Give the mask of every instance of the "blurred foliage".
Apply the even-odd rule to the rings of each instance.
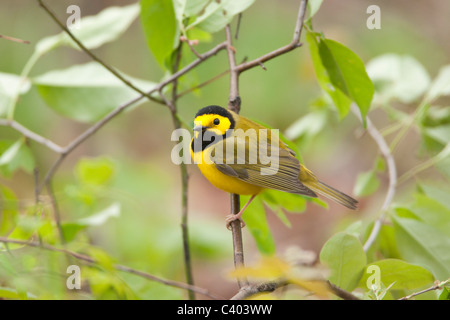
[[[292,262],[293,252],[280,259],[280,233],[271,226],[273,212],[284,233],[295,232],[299,212],[334,210],[321,200],[268,190],[255,199],[244,215],[249,235],[262,258],[254,266],[235,271],[232,275],[272,281],[283,277],[321,298],[328,297],[327,289],[312,280],[320,276],[364,299],[396,299],[431,286],[435,280],[443,281],[440,288],[415,298],[449,300],[448,279],[450,275],[450,183],[450,65],[446,65],[450,48],[441,42],[440,36],[425,36],[414,20],[398,20],[395,14],[403,5],[383,3],[382,29],[369,31],[365,25],[367,2],[350,5],[310,0],[304,36],[307,47],[265,63],[268,70],[257,69],[241,75],[242,112],[272,127],[284,129],[284,140],[325,182],[335,174],[335,181],[348,186],[361,201],[361,216],[347,216],[340,225],[331,217],[331,225],[316,226],[318,232],[328,232],[318,247],[321,266]],[[184,281],[183,246],[180,227],[180,179],[170,158],[172,124],[167,110],[143,99],[98,132],[71,154],[52,180],[54,200],[49,193],[35,194],[54,159],[50,151],[5,125],[0,127],[0,236],[83,253],[97,261],[91,265],[64,253],[17,243],[0,242],[0,299],[185,299],[184,291],[117,270],[116,264],[126,265],[167,279]],[[236,16],[243,12],[238,38],[235,42],[238,62],[259,56],[290,42],[298,1],[291,1],[281,6],[270,1],[149,0],[131,1],[115,6],[106,1],[80,2],[83,28],[71,30],[78,39],[144,92],[170,76],[181,37],[200,42],[194,49],[202,53],[223,40],[222,30],[229,22],[236,26]],[[31,46],[1,39],[2,55],[0,62],[0,121],[13,120],[62,146],[114,109],[139,95],[96,62],[90,61],[67,34],[56,27],[44,10],[31,14],[24,3],[18,1],[0,13],[0,19],[10,24],[2,32],[29,39]],[[189,241],[197,285],[216,289],[229,280],[224,271],[232,267],[231,239],[220,218],[203,215],[230,210],[214,201],[212,187],[191,179],[189,194]],[[225,104],[228,96],[228,80],[226,75],[200,88],[196,87],[227,70],[226,55],[219,53],[214,63],[207,61],[179,79],[179,118],[188,124],[198,108],[210,104]],[[399,174],[397,193],[374,244],[365,252],[363,248],[377,217],[386,188],[387,164],[371,143],[350,134],[365,129],[349,112],[354,103],[363,117],[370,115],[387,141],[396,160]],[[82,290],[67,290],[68,265],[81,265]],[[48,3],[60,17],[65,17],[68,1]],[[181,61],[183,67],[195,59],[194,53],[184,44]],[[295,291],[271,298],[306,298]],[[379,268],[379,283],[373,287],[371,272]],[[311,246],[291,237],[288,245]],[[39,23],[39,28],[29,28],[30,17]],[[439,3],[443,11],[450,10],[448,4]],[[444,26],[436,25],[436,33],[444,32]],[[188,173],[195,178],[195,169]]]

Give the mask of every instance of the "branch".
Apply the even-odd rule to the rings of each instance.
[[[262,293],[267,293],[272,292],[281,287],[285,286],[289,284],[289,282],[285,280],[282,280],[278,281],[274,281],[256,284],[248,285],[244,287],[241,288],[237,294],[233,296],[230,300],[243,300],[248,298],[254,295]]]
[[[162,102],[151,96],[150,94],[146,93],[137,87],[132,83],[124,77],[121,74],[98,57],[81,42],[56,16],[56,14],[48,7],[45,4],[42,0],[37,0],[39,4],[49,15],[68,36],[77,44],[79,48],[92,58],[92,59],[100,64],[111,73],[121,81],[127,86],[132,89],[151,100],[160,103]]]
[[[19,43],[26,44],[30,44],[30,41],[26,40],[24,40],[8,36],[4,35],[1,35],[0,33],[0,38],[3,38],[7,40]]]
[[[182,189],[181,196],[181,225],[183,248],[184,255],[183,255],[185,267],[185,274],[187,283],[190,285],[194,284],[189,244],[188,221],[188,176],[186,164],[183,161],[180,165],[181,185]],[[161,91],[159,93],[162,99],[171,111],[172,120],[175,129],[180,129],[182,125],[177,113],[177,99],[178,81],[173,81],[171,102],[168,100]],[[175,73],[179,67],[181,59],[182,46],[181,42],[177,50],[177,55],[174,63],[172,72]],[[195,300],[195,296],[193,291],[189,290],[188,295],[190,300]]]
[[[257,66],[262,66],[265,70],[263,63],[274,58],[291,51],[301,46],[300,39],[303,26],[303,22],[305,17],[307,5],[307,0],[301,0],[300,6],[296,22],[296,26],[294,30],[293,40],[287,45],[266,54],[258,58],[251,61],[242,63],[235,68],[239,73]]]
[[[288,45],[280,48],[259,58],[249,62],[244,62],[237,66],[235,56],[235,48],[233,47],[231,30],[230,25],[227,25],[225,29],[226,37],[226,44],[228,59],[230,74],[230,82],[228,108],[234,112],[239,113],[241,106],[241,99],[239,93],[239,76],[241,72],[248,70],[256,66],[261,66],[265,69],[263,62],[270,60],[294,49],[301,45],[299,42],[304,19],[306,12],[307,0],[301,0],[292,42]],[[236,268],[243,267],[244,265],[244,258],[242,233],[239,219],[231,223],[234,253],[234,263]],[[237,214],[240,210],[240,199],[238,194],[231,194],[231,214]],[[238,279],[238,284],[240,288],[247,285],[248,287],[248,279]]]
[[[0,126],[8,126],[14,129],[20,133],[24,136],[28,138],[45,146],[53,151],[57,153],[61,153],[63,152],[63,148],[50,140],[43,137],[31,131],[14,120],[0,119]]]
[[[386,161],[389,177],[389,182],[388,189],[386,194],[385,199],[381,208],[381,213],[377,220],[375,221],[374,226],[368,238],[363,247],[364,251],[367,252],[375,241],[379,233],[384,219],[387,211],[394,197],[396,191],[397,179],[397,171],[395,161],[388,145],[384,139],[383,136],[373,124],[369,118],[370,117],[366,117],[367,131],[372,138],[378,146],[379,149]],[[351,109],[354,114],[361,120],[361,115],[355,104],[352,104]]]
[[[137,97],[121,105],[111,112],[73,140],[59,153],[61,153],[60,157],[56,160],[47,173],[42,184],[39,188],[39,193],[42,189],[45,186],[54,174],[67,155],[111,120],[114,118],[124,110],[144,98],[144,94]],[[212,49],[202,54],[200,58],[181,69],[165,80],[161,82],[149,91],[146,93],[149,95],[155,92],[160,92],[164,87],[173,82],[188,72],[207,59],[215,55],[226,47],[226,43],[222,42]]]
[[[209,292],[209,290],[176,281],[161,278],[153,275],[124,265],[117,264],[113,266],[117,270],[139,276],[149,280],[161,283],[170,286],[186,290],[191,290],[203,295],[209,297],[213,299],[223,299],[223,298]],[[9,243],[22,245],[39,248],[51,251],[63,253],[73,257],[91,264],[99,264],[95,259],[89,256],[66,249],[56,247],[46,244],[42,244],[37,242],[20,240],[16,239],[11,239],[3,237],[0,237],[0,242],[7,244]]]
[[[290,282],[286,280],[282,280],[278,281],[274,281],[256,284],[246,286],[240,289],[238,293],[229,300],[241,300],[249,298],[254,295],[262,293],[267,293],[272,292],[279,288],[290,284]],[[326,284],[331,292],[340,298],[344,300],[361,300],[349,292],[340,288],[329,281],[325,281]]]
[[[226,34],[227,51],[230,74],[230,83],[228,108],[233,111],[239,114],[241,102],[239,94],[239,88],[238,83],[239,73],[235,68],[236,65],[235,60],[235,50],[232,44],[232,38],[230,25],[227,25],[225,30]],[[236,269],[244,267],[244,257],[243,242],[241,224],[239,220],[235,220],[231,222],[231,227],[233,243],[234,263]],[[240,210],[240,198],[238,194],[230,194],[231,206],[231,214],[237,214]],[[247,278],[238,278],[237,280],[240,288],[244,287],[249,285]]]
[[[418,292],[413,293],[407,296],[403,297],[397,300],[408,300],[416,296],[427,292],[441,289],[444,286],[449,283],[450,283],[450,278],[448,278],[448,279],[441,282],[437,280],[434,285],[426,289],[422,290]]]

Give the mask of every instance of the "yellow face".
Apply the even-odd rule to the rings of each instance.
[[[214,114],[204,114],[195,118],[194,123],[194,129],[195,137],[197,138],[200,131],[208,131],[221,136],[225,135],[226,132],[231,126],[230,120],[226,117],[220,115]]]

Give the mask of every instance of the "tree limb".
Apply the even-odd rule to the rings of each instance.
[[[186,290],[190,290],[213,299],[224,299],[217,295],[210,292],[209,290],[177,281],[165,279],[124,265],[117,264],[113,266],[117,270],[128,273],[136,275],[146,279],[164,284],[170,286]],[[3,237],[0,237],[0,242],[7,244],[7,243],[16,244],[39,248],[51,251],[63,253],[67,255],[71,256],[79,260],[92,264],[98,264],[98,262],[93,258],[87,255],[72,251],[68,250],[69,249],[60,248],[46,244],[42,244],[37,242],[20,240],[18,239],[11,239]]]
[[[17,122],[13,120],[4,119],[0,119],[0,126],[8,126],[12,128],[23,135],[24,136],[38,143],[43,145],[53,151],[57,153],[63,153],[64,148],[58,145],[52,141],[37,134],[28,129]]]
[[[375,241],[381,229],[381,227],[387,211],[395,195],[397,182],[397,173],[396,164],[393,156],[388,145],[383,136],[373,124],[368,116],[366,117],[367,131],[377,145],[383,157],[385,158],[387,166],[389,178],[389,184],[387,192],[383,203],[381,209],[381,213],[375,222],[372,230],[367,240],[363,246],[364,251],[367,252]],[[354,114],[362,121],[360,113],[358,109],[355,104],[352,104],[351,109]]]

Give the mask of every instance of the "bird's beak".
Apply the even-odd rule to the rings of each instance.
[[[200,132],[204,130],[205,129],[207,128],[202,125],[196,125],[195,127],[194,125],[193,131],[196,132]]]

